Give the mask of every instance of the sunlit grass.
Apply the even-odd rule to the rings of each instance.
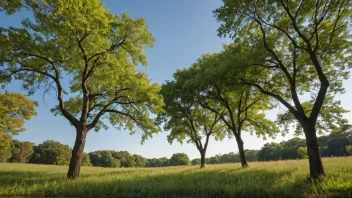
[[[65,176],[68,166],[56,166],[21,164],[0,164],[0,196],[32,196],[89,197],[291,197],[318,196],[329,197],[333,196],[352,197],[352,156],[342,158],[327,158],[323,159],[327,176],[320,182],[315,184],[310,182],[308,178],[308,160],[295,160],[271,162],[264,162],[250,163],[250,168],[240,168],[240,164],[209,165],[204,169],[200,169],[196,166],[156,168],[115,168],[82,167],[80,179],[73,181],[67,180]]]

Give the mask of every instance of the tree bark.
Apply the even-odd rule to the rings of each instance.
[[[205,168],[205,160],[206,150],[202,150],[201,152],[200,150],[201,158],[201,163],[200,168]]]
[[[242,167],[248,167],[248,163],[247,163],[245,154],[244,149],[243,143],[244,144],[241,138],[242,137],[235,136],[239,151],[241,161]]]
[[[316,129],[315,124],[308,120],[306,120],[301,123],[301,124],[303,128],[306,139],[308,153],[309,159],[310,173],[310,177],[314,179],[318,179],[320,176],[324,176],[326,174],[325,173],[320,155],[319,151],[318,138],[317,140]]]
[[[74,146],[72,152],[72,156],[70,161],[68,173],[67,174],[67,178],[72,179],[78,179],[80,175],[80,169],[83,156],[83,153],[86,140],[86,136],[88,131],[85,129],[80,128],[76,129],[76,138]]]

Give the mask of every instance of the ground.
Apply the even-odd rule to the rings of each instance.
[[[293,160],[269,162],[260,162],[250,163],[248,168],[240,168],[240,164],[207,165],[204,170],[196,166],[171,167],[161,168],[114,168],[82,167],[80,180],[71,181],[66,179],[67,166],[36,165],[30,164],[0,164],[0,196],[25,197],[352,197],[352,157],[342,157],[338,158],[324,158],[323,161],[327,176],[318,183],[311,182],[308,178],[308,160]]]

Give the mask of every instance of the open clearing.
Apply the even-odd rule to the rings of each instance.
[[[112,168],[82,167],[80,180],[71,181],[66,179],[67,166],[38,165],[30,164],[0,164],[0,196],[31,197],[352,197],[352,157],[344,157],[340,158],[322,158],[327,175],[318,185],[309,181],[308,160],[296,160],[250,163],[250,167],[241,169],[239,164],[207,165],[206,169],[200,169],[196,166],[156,168]]]

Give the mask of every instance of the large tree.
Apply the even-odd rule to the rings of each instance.
[[[311,177],[317,178],[325,173],[319,153],[316,131],[316,127],[321,109],[327,104],[326,98],[334,94],[343,92],[342,80],[347,78],[351,64],[351,16],[352,0],[320,0],[312,1],[302,0],[294,1],[280,0],[276,1],[272,0],[261,1],[257,0],[223,0],[223,6],[214,11],[218,21],[222,23],[219,29],[219,35],[232,37],[242,50],[242,56],[247,56],[248,64],[241,65],[253,71],[251,76],[242,76],[243,83],[253,86],[265,94],[280,102],[299,123],[305,134],[308,151]],[[310,96],[312,99],[303,99]]]
[[[178,141],[182,144],[185,139],[188,138],[187,142],[195,144],[201,156],[200,168],[205,168],[205,156],[209,142],[210,136],[214,136],[216,140],[223,139],[224,135],[223,130],[224,126],[220,120],[220,116],[210,110],[203,108],[197,103],[186,98],[183,98],[182,89],[183,82],[177,82],[171,81],[164,84],[161,92],[163,96],[165,104],[165,113],[162,114],[166,123],[164,127],[165,130],[170,130],[170,134],[168,136],[168,140],[171,145],[174,140]]]
[[[232,78],[233,74],[227,76],[228,72],[226,68],[228,60],[226,59],[228,54],[224,52],[204,55],[188,69],[180,70],[175,73],[175,77],[176,81],[183,82],[181,93],[187,98],[197,104],[201,107],[215,113],[220,120],[227,128],[235,139],[237,143],[242,165],[244,167],[248,166],[244,149],[244,143],[242,139],[242,135],[243,131],[254,133],[258,136],[263,136],[264,138],[268,136],[273,136],[279,131],[274,123],[266,117],[264,111],[270,109],[271,105],[267,97],[249,86],[245,85],[232,85]]]
[[[9,80],[14,78],[23,82],[23,88],[28,90],[31,95],[40,88],[44,89],[44,94],[50,91],[56,93],[58,104],[52,111],[55,115],[59,114],[65,117],[76,130],[76,137],[68,172],[67,177],[73,179],[79,178],[80,168],[87,134],[92,128],[97,131],[101,128],[107,128],[102,119],[106,118],[113,126],[124,126],[133,133],[140,129],[143,140],[160,130],[150,118],[150,114],[162,112],[163,97],[158,94],[160,87],[156,84],[151,84],[145,73],[136,71],[135,66],[139,64],[147,65],[144,47],[152,47],[154,38],[148,29],[144,18],[133,19],[127,14],[115,15],[105,8],[103,3],[99,0],[49,0],[36,2],[27,2],[26,6],[34,13],[34,21],[27,19],[22,22],[23,28],[1,28],[0,45],[2,46],[0,60],[2,67],[1,78]]]

